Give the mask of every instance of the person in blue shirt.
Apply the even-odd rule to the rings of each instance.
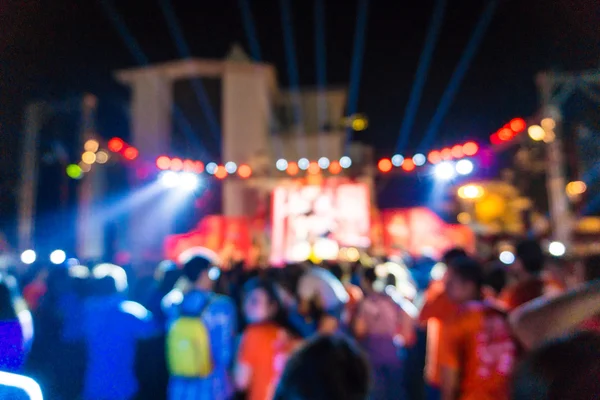
[[[124,294],[127,288],[127,278],[123,269],[115,265],[102,264],[94,268],[95,295],[89,298],[84,307],[83,330],[87,351],[87,362],[83,398],[87,400],[128,400],[133,398],[138,391],[139,385],[135,375],[135,354],[137,341],[150,338],[158,334],[159,330],[153,320],[151,313],[140,304],[126,300]]]
[[[229,373],[234,356],[237,319],[237,312],[233,300],[226,296],[220,295],[213,292],[214,281],[218,279],[218,271],[207,258],[200,256],[194,256],[183,267],[183,278],[186,282],[183,288],[179,287],[167,294],[163,300],[163,307],[165,314],[169,316],[168,327],[178,318],[181,312],[186,312],[186,308],[193,307],[203,310],[200,317],[208,330],[212,360],[212,372],[207,378],[190,378],[171,376],[169,382],[168,396],[169,400],[192,399],[198,400],[229,399],[233,393],[233,389]]]

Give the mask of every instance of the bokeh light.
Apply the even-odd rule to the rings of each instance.
[[[520,118],[515,118],[510,121],[509,125],[511,130],[512,130],[516,133],[520,133],[526,129],[526,122],[524,119]]]
[[[318,164],[321,169],[326,169],[328,168],[330,164],[330,160],[326,157],[322,157],[318,159]]]
[[[139,153],[137,149],[134,147],[129,147],[124,150],[123,155],[126,159],[130,160],[134,160],[138,157]]]
[[[461,175],[468,175],[472,173],[474,169],[474,167],[473,162],[467,159],[459,160],[456,164],[456,172]]]
[[[462,199],[475,199],[483,197],[485,192],[482,186],[472,184],[468,184],[460,187],[457,192],[458,197]]]
[[[50,259],[51,263],[58,265],[64,263],[66,259],[66,253],[62,250],[58,249],[53,251],[50,255]]]
[[[437,163],[441,162],[441,156],[439,151],[435,150],[433,151],[431,151],[428,155],[428,161],[433,164],[437,164]]]
[[[422,166],[426,163],[426,159],[425,155],[421,154],[422,153],[418,153],[413,156],[412,161],[414,162],[415,166]]]
[[[549,130],[554,130],[556,127],[556,123],[554,119],[550,118],[543,118],[541,122],[541,127],[546,130],[551,131]]]
[[[453,146],[451,151],[452,153],[453,158],[458,159],[464,157],[463,145],[456,145],[454,146]]]
[[[287,169],[288,165],[288,164],[287,160],[283,159],[279,159],[276,163],[276,168],[280,171],[284,171]]]
[[[472,142],[468,142],[463,145],[463,151],[464,155],[469,156],[473,156],[477,154],[479,150],[479,145],[478,147],[477,143],[470,141]]]
[[[183,162],[181,159],[177,158],[174,158],[170,160],[170,169],[173,171],[181,171],[183,168]]]
[[[403,156],[399,154],[396,154],[392,156],[391,159],[392,164],[396,167],[400,167],[402,164],[404,160],[404,158]]]
[[[113,152],[118,152],[122,150],[124,146],[124,142],[122,139],[118,138],[113,138],[108,141],[108,149]]]
[[[308,159],[306,158],[302,158],[298,160],[298,167],[302,170],[307,170],[309,167],[310,163]]]
[[[227,177],[228,173],[225,167],[221,165],[218,165],[214,173],[214,176],[218,179],[224,179]]]
[[[157,158],[156,163],[157,168],[161,170],[167,170],[171,168],[171,160],[169,157],[165,156],[161,156]]]
[[[440,155],[441,159],[447,161],[452,159],[452,152],[451,148],[445,148],[440,151]]]
[[[585,193],[587,189],[587,185],[582,181],[574,181],[569,183],[568,183],[566,187],[566,191],[568,195],[573,196],[579,195]]]
[[[98,151],[99,147],[99,142],[93,139],[89,139],[91,140],[87,140],[84,144],[84,149],[85,151],[89,151],[94,153]]]
[[[90,151],[87,151],[82,154],[81,159],[84,163],[92,165],[96,160],[96,155],[95,153]]]
[[[347,156],[344,156],[340,158],[339,163],[340,161],[340,166],[345,169],[350,168],[352,164],[352,162],[351,158]]]
[[[109,160],[109,156],[107,152],[101,150],[96,153],[96,162],[99,164],[104,164]]]
[[[470,224],[471,222],[471,217],[469,213],[465,212],[462,212],[457,215],[457,221],[462,224],[465,225]]]
[[[234,174],[237,170],[237,164],[234,162],[230,161],[226,163],[225,166],[226,171],[230,174]]]
[[[549,244],[548,249],[549,252],[552,256],[559,257],[563,256],[566,252],[566,247],[562,242],[556,241],[554,241]]]
[[[499,259],[503,264],[508,265],[513,264],[516,258],[514,254],[512,252],[508,251],[502,251],[499,255]]]
[[[405,159],[402,165],[402,169],[405,171],[409,172],[414,170],[416,167],[414,161],[411,159]]]
[[[36,252],[33,250],[30,249],[23,251],[20,257],[22,263],[28,265],[32,264],[36,261],[37,257]]]
[[[91,165],[86,163],[82,161],[78,163],[78,166],[82,169],[80,170],[84,173],[90,172],[92,167]]]
[[[240,165],[237,171],[238,174],[240,178],[245,179],[249,178],[251,176],[252,172],[252,171],[251,167],[245,164],[241,164],[243,165]]]
[[[299,167],[298,167],[297,163],[293,162],[289,162],[286,171],[288,175],[293,176],[297,175],[299,171]]]
[[[336,175],[340,173],[342,169],[342,168],[339,162],[337,161],[332,161],[330,164],[329,168],[329,172],[332,174]]]
[[[314,175],[319,173],[321,168],[317,162],[310,162],[308,168],[308,173]]]
[[[546,134],[545,129],[538,125],[533,125],[528,128],[528,134],[531,139],[535,141],[543,141]]]
[[[436,179],[441,180],[449,180],[455,177],[456,172],[453,163],[449,162],[442,162],[434,167],[434,175]]]
[[[67,175],[68,176],[73,179],[79,179],[82,177],[83,173],[81,169],[78,165],[74,164],[71,164],[66,167],[66,171]]]
[[[393,167],[392,163],[390,159],[384,158],[385,159],[381,159],[378,163],[378,168],[381,172],[385,173],[389,172],[392,168]]]

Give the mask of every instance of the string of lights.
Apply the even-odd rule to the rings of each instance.
[[[450,167],[457,173],[461,175],[470,174],[473,169],[473,164],[468,158],[476,156],[480,149],[479,144],[473,140],[464,143],[433,150],[427,153],[417,153],[411,156],[401,154],[397,154],[377,160],[377,172],[384,174],[400,169],[405,172],[411,172],[428,164],[438,166],[436,169],[450,171]],[[249,179],[254,172],[248,164],[238,164],[234,161],[230,161],[220,164],[212,161],[206,163],[202,161],[162,155],[155,159],[156,168],[160,171],[183,172],[197,174],[206,173],[220,180],[233,176],[243,179]],[[91,139],[84,144],[84,151],[78,164],[70,164],[67,168],[67,175],[74,179],[81,179],[85,173],[90,171],[93,164],[105,164],[110,158],[110,153],[118,154],[127,161],[135,161],[139,156],[139,151],[120,138],[112,138],[107,143],[107,150],[101,149],[100,144],[97,140]],[[306,157],[295,160],[278,159],[274,165],[277,170],[293,177],[303,174],[315,175],[323,172],[327,172],[332,175],[338,175],[353,165],[352,159],[346,155],[337,160],[331,160],[326,157],[322,157],[317,160],[310,160]],[[499,145],[510,141],[528,128],[525,120],[521,118],[514,118],[490,136],[491,145]]]

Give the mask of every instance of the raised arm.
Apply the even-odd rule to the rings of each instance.
[[[531,301],[514,310],[508,318],[515,334],[525,347],[530,348],[536,347],[546,341],[560,337],[573,332],[585,321],[600,314],[600,281],[596,281],[552,299],[542,298]]]

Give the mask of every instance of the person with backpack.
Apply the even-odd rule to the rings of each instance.
[[[364,270],[362,285],[366,295],[364,299],[359,305],[353,321],[353,332],[365,351],[371,364],[374,378],[371,399],[377,400],[400,399],[406,398],[402,379],[403,375],[403,368],[402,361],[399,355],[401,348],[413,343],[415,334],[413,321],[409,314],[386,293],[378,292],[373,288],[377,278],[374,268]]]
[[[218,295],[213,292],[214,267],[206,257],[195,256],[184,265],[183,275],[188,282],[183,292],[179,289],[175,289],[168,294],[163,301],[166,313],[175,317],[169,323],[166,343],[167,363],[170,376],[168,394],[169,400],[192,399],[199,400],[228,399],[234,393],[228,372],[234,355],[236,327],[236,310],[233,301],[226,296]]]
[[[275,283],[270,279],[253,278],[245,284],[244,291],[245,297],[243,306],[244,312],[248,325],[242,336],[235,373],[235,383],[239,393],[245,393],[245,398],[249,400],[264,400],[272,398],[277,383],[288,357],[295,347],[300,344],[300,334],[290,325],[286,311]]]

